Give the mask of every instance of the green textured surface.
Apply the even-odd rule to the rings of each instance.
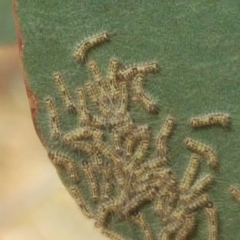
[[[39,110],[38,123],[43,137],[52,147],[56,144],[49,142],[49,127],[43,101],[44,97],[48,95],[53,96],[55,101],[61,106],[61,100],[58,94],[52,95],[57,92],[51,77],[53,71],[61,71],[65,77],[71,93],[75,96],[74,90],[77,86],[81,86],[88,78],[88,72],[84,66],[77,65],[72,55],[75,45],[85,37],[104,30],[115,34],[111,42],[91,51],[90,56],[100,64],[103,71],[107,68],[110,57],[116,56],[125,64],[146,61],[154,59],[160,63],[162,67],[161,73],[150,77],[146,88],[158,101],[160,108],[160,114],[156,116],[148,116],[138,105],[134,106],[132,113],[139,122],[149,123],[154,129],[158,129],[169,112],[177,118],[177,127],[171,140],[171,166],[179,179],[188,163],[189,153],[181,142],[186,135],[198,139],[215,147],[218,153],[220,164],[220,168],[216,175],[217,179],[216,183],[210,192],[211,198],[220,211],[220,239],[227,239],[231,240],[240,239],[240,206],[233,202],[227,192],[227,188],[230,183],[240,183],[240,162],[239,155],[240,137],[239,132],[240,128],[239,95],[240,90],[239,67],[240,62],[239,58],[240,52],[239,40],[240,8],[238,1],[186,1],[125,1],[84,1],[72,0],[65,2],[54,0],[50,1],[24,0],[19,0],[19,7],[18,11],[24,40],[24,64],[29,76],[30,86],[37,96],[39,104]],[[188,125],[188,117],[215,111],[228,112],[232,118],[232,127],[230,131],[220,128],[216,128],[193,131]],[[77,122],[76,117],[66,117],[65,113],[60,107],[60,120],[65,131],[71,129]],[[196,235],[193,239],[207,239],[206,221],[203,215],[199,214],[200,222]],[[200,175],[210,171],[204,162]],[[124,232],[131,237],[131,228],[126,226]]]
[[[15,33],[13,17],[11,11],[11,7],[12,5],[10,0],[0,0],[0,44],[5,44],[16,41],[15,40]]]

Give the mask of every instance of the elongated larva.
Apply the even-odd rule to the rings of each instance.
[[[201,195],[213,182],[214,181],[214,177],[210,174],[208,174],[206,175],[197,181],[195,183],[190,189],[189,194],[183,195],[183,199],[187,200],[187,202],[191,201],[192,199],[197,197]]]
[[[79,122],[81,126],[83,126],[90,125],[90,124],[92,117],[92,116],[87,107],[86,100],[86,96],[84,92],[83,88],[78,88],[77,90],[77,94],[79,102],[78,111]]]
[[[79,175],[79,173],[77,169],[75,161],[68,156],[61,152],[55,151],[50,151],[49,150],[48,155],[50,159],[54,165],[59,165],[64,167],[67,173],[72,180],[74,182],[78,182],[80,178]]]
[[[144,236],[144,239],[147,240],[152,240],[154,239],[152,231],[143,214],[138,212],[134,212],[132,216],[133,221],[140,227],[142,232],[143,232]]]
[[[157,113],[158,111],[157,106],[153,99],[147,94],[145,92],[142,85],[143,83],[144,75],[140,74],[137,74],[133,81],[133,88],[135,92],[135,96],[137,101],[139,101],[142,106],[150,113]]]
[[[60,137],[61,134],[59,126],[59,120],[56,108],[54,104],[52,99],[49,97],[48,96],[45,100],[46,108],[47,108],[47,112],[50,123],[50,127],[51,137]]]
[[[213,113],[205,115],[198,116],[190,118],[190,125],[195,128],[208,126],[215,125],[219,125],[225,127],[226,127],[230,126],[231,122],[231,118],[230,118],[229,114],[219,112],[217,113]]]
[[[101,130],[92,128],[87,126],[85,127],[80,127],[71,131],[67,133],[63,136],[63,140],[68,143],[71,142],[78,141],[82,139],[89,138],[91,138],[95,140],[101,140],[103,134]]]
[[[218,238],[218,216],[217,209],[211,202],[208,207],[205,208],[205,210],[208,220],[209,235],[208,240],[217,240]]]
[[[203,156],[207,159],[209,165],[213,168],[217,167],[219,163],[218,162],[217,156],[215,150],[211,147],[203,143],[190,138],[185,138],[184,142],[187,148],[192,151],[197,153]]]
[[[205,194],[201,195],[195,199],[186,206],[188,211],[193,212],[198,210],[199,209],[203,209],[201,208],[206,207],[209,201],[209,197],[208,194]]]
[[[189,190],[193,183],[195,181],[199,166],[200,162],[199,156],[196,154],[192,154],[188,165],[187,168],[184,173],[183,177],[180,182],[179,187],[179,189],[183,192],[185,192]]]
[[[110,213],[115,211],[119,203],[113,200],[109,200],[108,202],[102,204],[98,209],[97,217],[96,218],[95,227],[106,227],[107,223],[108,217]]]
[[[106,144],[101,141],[96,141],[94,144],[96,148],[97,148],[99,152],[110,160],[114,163],[116,164],[120,162],[121,162],[121,161],[120,157],[115,154]]]
[[[143,75],[150,73],[155,73],[159,71],[160,69],[160,67],[158,63],[156,62],[145,62],[147,63],[132,64],[134,65],[127,66],[122,69],[118,72],[118,76],[121,80],[121,78],[128,80],[132,79],[134,77],[138,74],[145,74]]]
[[[89,218],[93,218],[94,216],[94,215],[91,209],[90,208],[87,204],[80,190],[77,186],[71,186],[70,188],[70,192],[80,208],[82,212],[85,216]]]
[[[167,154],[168,150],[167,145],[167,141],[171,134],[172,134],[175,123],[175,120],[172,116],[168,116],[165,121],[157,137],[156,144],[157,149],[158,153],[158,156],[163,159],[167,159]]]
[[[53,78],[58,89],[61,95],[62,100],[66,107],[67,111],[71,113],[75,113],[76,111],[76,107],[68,90],[66,84],[65,86],[64,80],[60,72],[56,72],[53,74]]]
[[[114,58],[110,59],[107,75],[106,83],[109,90],[111,96],[115,99],[117,99],[117,97],[119,94],[120,93],[119,88],[117,81],[117,74],[119,66],[119,63],[117,59],[115,58]]]
[[[126,113],[128,105],[128,98],[127,85],[126,81],[122,81],[122,83],[121,81],[119,85],[120,87],[120,104],[118,110],[117,110],[120,115],[124,115]]]
[[[74,55],[77,61],[82,62],[85,60],[87,52],[92,48],[100,44],[105,42],[110,39],[110,34],[109,36],[108,32],[104,31],[104,32],[97,34],[93,36],[87,38],[82,41],[76,48]]]
[[[196,226],[196,221],[195,216],[191,215],[189,215],[185,220],[183,225],[178,231],[176,235],[175,240],[186,240],[188,236],[192,233]]]
[[[82,167],[87,181],[88,183],[89,189],[90,187],[91,196],[94,202],[99,200],[99,187],[97,178],[92,165],[86,161],[83,161],[82,163]]]
[[[236,200],[240,203],[240,189],[233,185],[230,185],[229,190],[230,193],[235,199]]]
[[[109,164],[103,164],[102,167],[102,191],[101,196],[104,200],[108,200],[109,199],[112,188],[112,184],[113,180],[112,172]]]

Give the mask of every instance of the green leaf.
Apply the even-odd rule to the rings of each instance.
[[[240,204],[234,202],[229,193],[228,188],[231,184],[240,183],[239,166],[239,155],[240,137],[238,132],[240,127],[239,98],[240,87],[239,78],[239,26],[240,18],[238,1],[166,1],[119,1],[115,0],[109,1],[56,1],[18,0],[17,10],[23,38],[23,57],[24,67],[28,77],[29,88],[35,96],[37,107],[34,116],[38,133],[48,151],[53,150],[58,150],[70,155],[75,160],[81,176],[83,173],[81,163],[86,156],[73,151],[61,141],[54,140],[50,135],[49,120],[45,104],[45,97],[51,97],[56,105],[59,115],[61,131],[67,132],[78,127],[78,118],[76,114],[68,114],[64,106],[60,95],[53,80],[53,72],[60,71],[66,80],[65,82],[75,102],[77,102],[76,88],[84,86],[91,76],[85,63],[77,63],[73,55],[76,45],[85,38],[106,30],[111,36],[111,40],[91,50],[87,55],[87,59],[94,59],[104,74],[107,74],[108,63],[112,57],[116,57],[124,65],[147,61],[157,61],[161,66],[160,73],[149,75],[144,89],[157,101],[160,110],[159,114],[149,114],[141,105],[131,101],[129,108],[130,114],[138,125],[148,124],[151,128],[152,136],[149,157],[155,154],[154,139],[169,113],[176,119],[176,127],[169,141],[169,166],[179,182],[189,162],[190,153],[183,144],[184,137],[190,137],[211,146],[217,153],[220,168],[212,171],[206,163],[206,159],[202,158],[198,178],[210,173],[216,177],[215,183],[206,190],[211,200],[218,210],[219,218],[219,234],[218,239],[240,239],[239,222],[239,214]],[[232,123],[231,128],[219,127],[214,126],[195,130],[189,126],[189,118],[198,115],[203,115],[215,112],[223,112],[230,115]],[[109,228],[126,238],[133,239],[146,239],[139,228],[129,219],[120,219],[116,214],[110,219]],[[197,219],[197,229],[188,239],[206,239],[208,235],[208,224],[203,208],[194,213]],[[153,204],[151,203],[140,207],[156,237],[164,225],[153,211]],[[95,203],[91,200],[87,182],[83,179],[78,186],[82,190],[96,217],[98,208],[102,203]],[[73,183],[64,169],[57,167],[61,179],[68,190]],[[117,198],[119,190],[116,184],[116,191],[112,198]],[[111,145],[106,132],[106,142]],[[97,111],[91,104],[89,109]]]

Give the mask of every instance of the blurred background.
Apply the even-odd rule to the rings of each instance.
[[[75,203],[68,194],[58,178],[54,168],[49,161],[45,150],[36,135],[31,119],[28,102],[22,78],[21,67],[16,39],[10,0],[0,0],[0,240],[63,240],[68,239],[75,240],[79,239],[83,240],[87,239],[100,240],[107,239],[101,235],[99,230],[94,228],[93,221],[85,219]]]

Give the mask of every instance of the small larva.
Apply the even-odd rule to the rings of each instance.
[[[136,143],[137,143],[142,139],[148,139],[149,137],[149,127],[148,125],[144,125],[136,128],[136,130],[134,130],[132,134],[129,134],[129,137],[128,135],[125,142],[126,148],[126,155],[129,156],[133,154],[133,150]]]
[[[139,212],[134,212],[132,216],[132,220],[140,227],[144,235],[144,239],[147,240],[152,240],[154,239],[152,231],[143,214]]]
[[[90,127],[86,126],[87,127],[80,127],[76,129],[72,130],[64,135],[62,140],[68,143],[75,142],[73,141],[78,141],[84,138],[91,138],[95,140],[102,140],[103,131],[102,133],[102,131],[98,129],[94,129]]]
[[[187,239],[188,236],[192,233],[196,226],[196,220],[194,216],[192,215],[188,215],[190,216],[187,216],[182,227],[179,229],[175,237],[175,240],[183,240]]]
[[[93,36],[87,38],[82,41],[76,48],[74,55],[77,61],[82,62],[84,61],[87,53],[90,49],[100,44],[105,42],[110,39],[110,36],[107,31],[104,31],[104,32],[97,34]]]
[[[79,172],[78,171],[75,163],[73,159],[72,159],[68,156],[60,152],[54,151],[50,151],[49,150],[48,155],[50,159],[54,165],[59,165],[64,167],[69,176],[72,180],[74,182],[78,182],[80,178],[79,176]]]
[[[81,210],[84,215],[89,218],[93,218],[94,216],[94,215],[91,210],[89,206],[87,204],[80,190],[77,186],[71,186],[70,188],[70,192],[73,197],[77,203]]]
[[[196,182],[190,189],[190,191],[189,196],[196,197],[200,196],[213,182],[214,180],[214,176],[213,178],[212,174],[208,174],[206,175],[197,181]]]
[[[71,143],[70,147],[74,148],[73,149],[81,152],[88,155],[89,156],[93,156],[95,154],[95,150],[92,146],[92,145],[85,141],[80,141],[72,143]]]
[[[120,186],[124,186],[125,182],[126,184],[125,173],[123,169],[123,165],[120,161],[119,163],[116,163],[113,168],[113,172],[114,176],[117,181],[117,182]]]
[[[124,115],[126,113],[128,105],[128,98],[127,85],[126,81],[121,81],[119,85],[120,85],[120,105],[117,111],[120,115]]]
[[[147,202],[153,200],[156,195],[158,191],[158,188],[153,188],[148,191],[141,193],[137,195],[130,200],[124,205],[123,206],[122,213],[124,216],[128,216],[129,213],[135,210]]]
[[[167,145],[167,141],[171,134],[172,134],[175,123],[175,119],[171,116],[168,116],[165,121],[157,137],[156,141],[156,145],[158,153],[158,156],[163,159],[167,159],[167,154],[168,150]]]
[[[89,189],[90,187],[91,196],[94,202],[98,201],[99,197],[99,187],[97,178],[93,168],[90,163],[89,163],[86,161],[82,161],[82,168],[84,172],[86,179],[88,183]]]
[[[188,165],[184,173],[183,177],[180,182],[179,187],[179,189],[182,191],[180,192],[185,192],[189,190],[196,178],[196,174],[197,174],[200,162],[199,156],[196,154],[192,154],[190,158],[189,164]]]
[[[108,230],[107,228],[103,227],[102,230],[102,234],[103,234],[112,240],[128,240],[124,238],[118,234],[113,231]]]
[[[112,172],[110,167],[109,164],[106,163],[102,165],[102,193],[101,195],[104,200],[108,200],[112,189]]]
[[[197,211],[197,210],[207,206],[208,202],[209,202],[209,198],[208,194],[203,194],[201,195],[189,203],[186,207],[188,211],[192,212]]]
[[[204,115],[198,116],[190,118],[190,120],[189,121],[191,126],[195,128],[208,126],[215,125],[219,125],[225,127],[230,126],[231,122],[231,118],[230,118],[229,114],[218,112],[219,113],[215,113]]]
[[[54,137],[60,137],[61,134],[59,126],[59,120],[56,108],[54,104],[52,99],[49,97],[48,96],[45,100],[45,102],[49,119],[50,123],[50,128],[51,136]]]
[[[121,163],[121,160],[119,156],[118,156],[108,147],[101,141],[95,141],[94,144],[96,148],[97,148],[99,152],[110,160],[115,164],[119,163],[120,161]]]
[[[53,78],[58,89],[61,95],[62,99],[62,100],[64,103],[68,112],[73,113],[77,112],[76,111],[76,107],[68,90],[64,82],[64,80],[60,72],[56,72],[54,73],[53,74]]]
[[[129,80],[136,76],[138,74],[145,74],[143,75],[150,73],[154,73],[158,72],[160,68],[158,63],[156,62],[146,62],[148,63],[143,63],[135,64],[128,66],[125,67],[118,72],[118,77],[121,79]]]
[[[170,234],[167,233],[163,230],[162,230],[159,235],[158,238],[158,240],[171,240]]]
[[[99,84],[103,82],[103,79],[100,71],[98,67],[96,62],[94,60],[90,60],[87,64],[88,69],[91,71],[93,78],[93,79],[96,83],[100,83]]]
[[[146,94],[143,89],[142,83],[144,79],[144,75],[140,74],[137,74],[135,78],[133,80],[133,88],[135,92],[135,96],[137,101],[139,101],[142,106],[150,113],[157,113],[158,111],[156,103],[155,103],[151,97]]]
[[[118,131],[113,130],[112,135],[112,142],[115,150],[118,151],[122,148],[119,146],[121,146],[120,139],[121,141],[121,136]]]
[[[111,95],[113,97],[117,96],[119,93],[118,85],[116,79],[119,66],[119,63],[117,59],[115,58],[113,58],[111,59],[110,60],[107,74],[107,78],[106,82]]]
[[[83,88],[78,88],[77,91],[78,100],[79,100],[78,114],[80,125],[89,125],[90,122],[92,118],[92,116],[87,108],[86,101],[86,97]]]
[[[219,163],[218,162],[217,156],[215,150],[211,147],[203,143],[187,137],[187,138],[184,139],[184,142],[187,148],[192,151],[197,153],[203,156],[207,159],[208,163],[209,164],[211,168],[213,168],[217,167]]]
[[[130,159],[130,161],[128,165],[127,163],[126,170],[129,172],[131,172],[144,158],[147,153],[147,151],[149,147],[150,143],[150,139],[148,138],[142,140],[134,153],[134,154]]]
[[[118,205],[118,202],[113,200],[109,200],[108,202],[101,204],[97,211],[98,212],[97,215],[95,225],[95,227],[99,228],[101,227],[105,227],[106,225],[107,220],[110,213],[115,211]]]
[[[229,190],[230,193],[234,198],[236,200],[240,203],[240,189],[233,185],[230,185]]]
[[[88,95],[92,103],[93,103],[97,106],[99,105],[97,92],[95,86],[94,87],[94,83],[91,82],[87,82],[85,85],[87,92]]]
[[[218,216],[217,209],[213,204],[209,204],[209,207],[206,207],[205,210],[208,220],[209,234],[209,240],[217,240],[218,238]]]

